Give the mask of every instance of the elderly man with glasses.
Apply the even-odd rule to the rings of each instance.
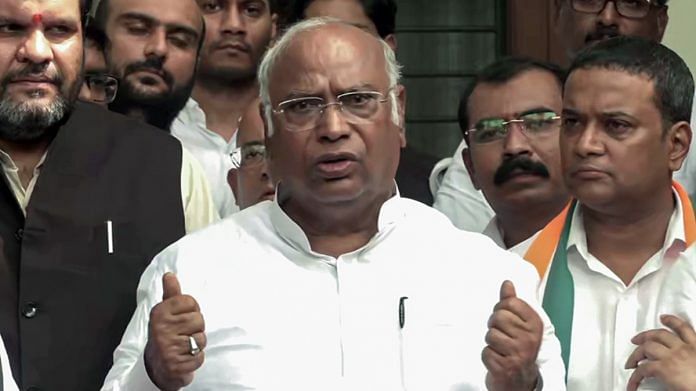
[[[569,199],[562,180],[559,145],[560,112],[562,107],[562,94],[563,71],[554,65],[521,58],[507,58],[492,64],[482,70],[464,91],[459,108],[459,122],[468,148],[463,150],[463,160],[476,188],[481,190],[496,214],[483,232],[502,247],[524,256],[530,244],[540,230],[565,207]]]
[[[659,42],[662,38],[668,21],[668,13],[667,0],[554,0],[556,5],[555,25],[557,35],[570,60],[585,46],[616,36],[637,36]],[[434,207],[448,216],[457,227],[478,232],[483,230],[495,213],[481,191],[476,189],[462,159],[462,150],[468,147],[463,140],[452,157],[440,162],[432,173],[430,180],[434,194]],[[690,164],[690,159],[676,176],[692,193],[696,193],[696,161]]]
[[[455,389],[478,390],[563,390],[563,370],[557,342],[534,293],[538,282],[532,267],[481,235],[457,230],[444,216],[420,203],[400,197],[394,179],[404,138],[403,128],[405,95],[394,54],[385,42],[354,26],[331,19],[311,19],[292,26],[264,57],[259,74],[261,99],[267,128],[268,165],[279,184],[275,202],[262,202],[182,240],[156,257],[141,281],[138,307],[119,348],[104,390],[133,390],[176,389],[188,385],[188,390],[448,390]]]
[[[228,171],[228,182],[234,194],[237,205],[242,210],[263,201],[273,200],[275,193],[275,188],[271,177],[266,158],[266,149],[264,141],[264,126],[259,111],[259,99],[255,99],[247,109],[240,120],[237,135],[237,144],[240,145],[231,155],[232,164],[233,168]]]

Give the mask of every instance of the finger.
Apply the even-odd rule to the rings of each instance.
[[[503,367],[501,363],[505,358],[489,347],[483,349],[481,356],[483,362],[488,371],[492,373],[499,373],[503,371]]]
[[[163,301],[176,296],[181,295],[181,290],[180,285],[176,276],[172,273],[169,272],[164,274],[162,279],[163,287]]]
[[[502,331],[495,329],[490,329],[487,333],[485,337],[485,341],[490,348],[502,356],[506,356],[510,355],[514,352],[516,347],[515,340],[506,335]]]
[[[632,374],[627,384],[627,391],[637,391],[642,381],[646,378],[652,377],[656,377],[659,368],[657,363],[653,362],[646,362],[641,364],[640,364]]]
[[[493,313],[489,319],[488,324],[488,328],[491,329],[495,328],[512,338],[519,336],[522,334],[527,332],[528,326],[520,317],[508,310],[502,309],[504,310],[498,310]]]
[[[191,337],[193,337],[201,352],[206,348],[207,344],[207,338],[204,332],[199,332],[191,335]]]
[[[516,292],[514,286],[512,282],[508,280],[505,280],[501,286],[500,293],[500,301],[504,301],[506,299],[516,297]]]
[[[675,334],[667,330],[663,329],[653,329],[655,330],[650,330],[640,333],[631,339],[631,343],[638,345],[642,345],[650,341],[656,342],[661,344],[671,349],[679,346],[683,343],[681,339]]]
[[[167,299],[164,303],[170,315],[175,315],[200,312],[199,306],[196,300],[192,296],[188,295],[180,295]]]
[[[649,341],[644,344],[637,347],[629,357],[626,363],[625,369],[637,368],[643,360],[660,361],[670,356],[670,350],[662,344],[653,341]]]
[[[524,322],[529,323],[533,323],[541,327],[541,319],[536,311],[527,303],[523,300],[515,297],[498,302],[494,307],[494,311],[503,310],[508,310],[520,318]]]
[[[192,312],[190,313],[180,314],[175,316],[168,325],[173,332],[174,335],[183,336],[189,336],[197,333],[201,333],[205,331],[205,322],[201,312]]]
[[[696,333],[691,325],[687,322],[673,315],[662,315],[660,318],[662,324],[674,331],[680,338],[683,341],[687,343],[692,344],[696,343]]]

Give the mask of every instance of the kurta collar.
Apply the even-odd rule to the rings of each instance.
[[[333,259],[332,257],[314,252],[305,233],[299,225],[287,215],[278,202],[278,197],[275,197],[272,203],[270,214],[271,222],[279,236],[294,247],[300,251],[317,256],[322,258]],[[388,234],[406,214],[402,202],[398,188],[395,182],[395,194],[381,206],[378,221],[378,231],[368,244],[357,250],[351,253],[358,252],[370,247],[381,240],[384,236]],[[276,194],[279,194],[280,183],[276,189]]]

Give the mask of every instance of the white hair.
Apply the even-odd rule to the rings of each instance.
[[[338,19],[326,17],[313,18],[302,21],[290,27],[272,47],[267,50],[259,67],[258,74],[261,101],[264,108],[264,114],[267,125],[267,132],[269,137],[273,135],[274,129],[272,120],[273,108],[270,100],[269,83],[271,75],[275,68],[276,63],[278,59],[296,39],[299,34],[332,24],[337,24],[352,25]],[[389,97],[391,108],[391,118],[394,124],[398,126],[402,126],[400,116],[398,102],[395,88],[401,80],[401,66],[397,61],[393,50],[384,40],[376,38],[379,41],[382,47],[386,65],[385,70],[387,74],[389,82]],[[361,61],[356,58],[355,61]]]

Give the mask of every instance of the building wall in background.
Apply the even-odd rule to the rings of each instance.
[[[696,23],[694,23],[694,16],[696,16],[696,1],[692,0],[670,0],[668,13],[670,18],[667,30],[663,39],[663,43],[678,53],[688,64],[692,72],[696,72],[696,42],[693,37],[696,37]]]

